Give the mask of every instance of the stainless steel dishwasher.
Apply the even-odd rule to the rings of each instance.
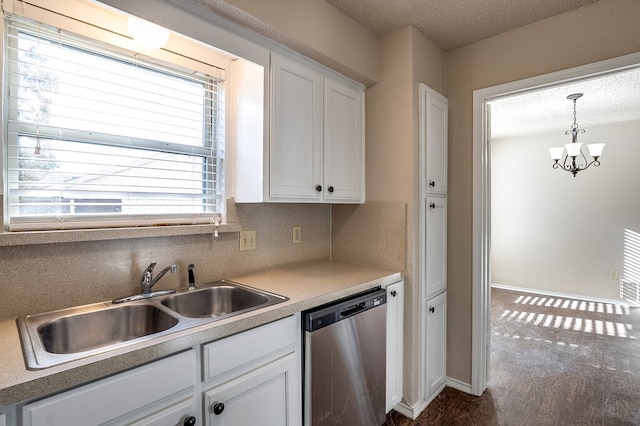
[[[346,425],[353,426],[379,426],[385,422],[386,356],[386,291],[381,288],[303,312],[304,342],[304,426]]]

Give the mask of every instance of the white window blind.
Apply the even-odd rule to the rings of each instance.
[[[80,37],[17,18],[8,19],[6,65],[9,87],[6,158],[6,193],[10,230],[60,229],[198,223],[210,221],[214,213],[221,213],[224,196],[224,85],[222,79],[166,65]]]

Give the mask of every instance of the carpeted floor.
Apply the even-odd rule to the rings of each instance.
[[[640,308],[531,294],[493,288],[492,295],[491,381],[481,397],[472,396],[447,387],[414,422],[393,411],[384,426],[435,425],[504,425],[508,426],[541,425],[640,425]]]

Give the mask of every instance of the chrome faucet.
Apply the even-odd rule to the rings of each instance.
[[[170,270],[172,274],[176,272],[177,268],[175,264],[169,266],[161,270],[155,278],[153,276],[153,270],[157,263],[154,260],[144,271],[140,282],[141,290],[142,290],[140,294],[113,299],[112,303],[116,304],[128,302],[137,301],[170,294],[175,293],[175,290],[151,291],[152,287]]]
[[[153,270],[156,266],[156,262],[154,261],[147,267],[143,273],[140,284],[143,295],[151,294],[151,290],[154,285],[170,270],[172,274],[176,272],[177,268],[175,264],[168,266],[161,270],[155,278],[153,276]]]

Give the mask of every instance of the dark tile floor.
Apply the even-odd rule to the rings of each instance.
[[[435,425],[504,425],[508,426],[541,425],[640,425],[640,308],[523,293],[493,288],[492,297],[491,380],[483,396],[475,397],[447,387],[414,422],[395,412],[391,414],[384,426]]]

